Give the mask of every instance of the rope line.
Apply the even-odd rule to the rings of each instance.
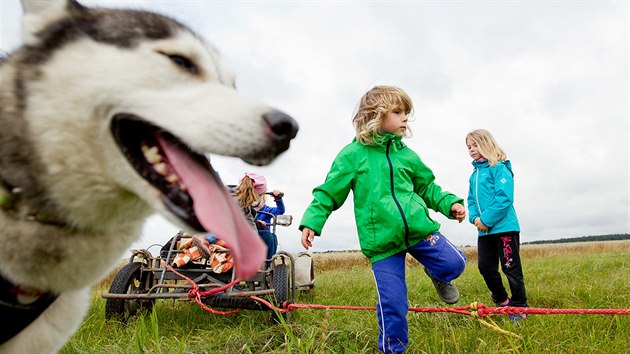
[[[521,314],[540,314],[544,315],[553,314],[571,314],[630,315],[630,309],[560,309],[506,306],[500,307],[490,307],[478,302],[474,302],[469,305],[454,307],[435,307],[431,308],[413,307],[408,308],[408,312],[425,313],[435,313],[439,312],[454,313],[470,316],[478,320],[480,324],[505,336],[510,336],[522,340],[521,336],[501,328],[488,316],[492,314],[506,315]],[[253,300],[262,303],[270,309],[282,313],[286,313],[300,309],[318,309],[329,310],[333,309],[359,311],[375,311],[377,307],[363,306],[325,305],[317,304],[304,304],[284,302],[281,308],[274,305],[270,302],[257,296],[248,296]],[[193,299],[205,310],[214,314],[221,315],[229,315],[241,311],[241,309],[236,309],[232,311],[219,311],[211,308],[201,302],[201,298],[224,291],[241,281],[237,279],[225,285],[206,291],[200,292],[199,287],[193,280],[177,272],[171,266],[166,265],[167,268],[191,284],[193,288],[188,292],[188,296]]]
[[[190,283],[193,288],[187,292],[190,298],[194,298],[198,305],[207,311],[219,315],[227,315],[234,314],[241,311],[241,309],[237,309],[230,311],[221,311],[213,309],[202,302],[201,298],[221,292],[226,290],[239,282],[240,280],[236,279],[226,285],[205,291],[200,292],[199,287],[193,280],[176,271],[174,268],[167,264],[165,265],[168,269],[185,280]]]
[[[557,309],[545,308],[523,307],[512,307],[508,306],[502,307],[491,307],[476,302],[469,305],[457,307],[412,308],[408,308],[410,312],[426,312],[430,313],[439,312],[446,312],[464,314],[469,316],[472,311],[481,317],[485,317],[491,314],[499,314],[503,315],[518,314],[595,314],[618,315],[630,315],[630,309]],[[297,309],[333,309],[356,310],[375,310],[375,307],[348,306],[309,304],[299,304],[283,304],[283,307],[290,311]]]

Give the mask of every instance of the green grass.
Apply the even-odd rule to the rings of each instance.
[[[269,321],[270,313],[244,310],[234,315],[222,316],[208,313],[194,303],[174,302],[170,300],[157,300],[153,313],[135,317],[126,325],[104,321],[104,300],[99,296],[103,289],[95,289],[92,308],[83,324],[61,353],[375,353],[378,330],[374,311],[364,311],[299,309],[290,313],[288,322],[274,325]],[[449,313],[409,313],[409,353],[628,353],[630,340],[630,315],[532,315],[515,326],[504,315],[490,315],[498,326],[521,336],[522,340],[504,336],[482,325],[471,316]],[[623,249],[614,251],[528,258],[524,259],[524,270],[530,306],[544,308],[603,308],[630,309],[630,251]],[[316,287],[311,294],[299,294],[297,302],[307,304],[375,306],[374,282],[369,266],[359,265],[339,270],[316,271]],[[444,307],[420,266],[406,267],[410,307]],[[491,305],[488,291],[476,268],[476,262],[470,262],[464,274],[456,282],[461,294],[458,307],[477,302]]]

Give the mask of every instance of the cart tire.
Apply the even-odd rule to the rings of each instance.
[[[153,273],[149,272],[142,272],[142,263],[138,262],[132,262],[125,265],[118,273],[114,279],[110,288],[109,292],[113,294],[142,294],[149,291],[145,287],[152,282]],[[126,323],[129,318],[135,315],[141,310],[151,312],[155,300],[144,300],[132,299],[128,300],[122,299],[107,299],[105,306],[105,318],[108,320],[117,320]]]
[[[282,307],[283,303],[289,300],[289,286],[290,286],[288,265],[284,264],[276,265],[273,272],[273,276],[272,280],[275,293],[277,307]],[[279,316],[282,316],[285,322],[288,318],[287,313],[281,313],[274,311],[272,314],[272,321],[276,323],[281,323]]]

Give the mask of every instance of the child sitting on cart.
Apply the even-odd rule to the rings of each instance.
[[[272,216],[264,213],[275,215],[284,215],[285,209],[282,198],[284,194],[278,190],[268,193],[273,195],[276,207],[272,207],[265,204],[265,197],[267,186],[265,177],[256,173],[246,172],[244,177],[239,182],[239,184],[235,191],[235,197],[240,206],[242,207],[247,218],[252,221],[259,234],[267,246],[267,260],[271,259],[277,250],[277,236],[271,232],[269,225],[271,222]]]
[[[267,246],[267,260],[271,259],[277,250],[277,236],[271,231],[269,226],[273,215],[282,215],[285,211],[284,204],[282,200],[283,193],[278,190],[268,193],[274,196],[276,207],[265,205],[266,181],[264,176],[248,172],[239,182],[238,186],[231,185],[229,186],[237,202],[242,208],[246,218],[257,231]],[[220,273],[226,272],[232,268],[232,257],[229,253],[226,244],[211,233],[197,234],[193,235],[181,232],[177,234],[181,236],[177,249],[182,252],[177,252],[171,264],[176,266],[181,267],[191,262],[205,258],[212,267],[215,272]],[[162,250],[167,252],[172,240]]]
[[[258,206],[254,208],[257,210],[256,220],[258,227],[259,225],[258,233],[268,246],[268,250],[267,259],[270,259],[277,251],[278,242],[277,239],[277,235],[272,232],[270,225],[274,216],[285,214],[285,208],[283,200],[284,193],[278,190],[274,190],[271,192],[266,192],[261,195],[261,199]],[[266,194],[273,196],[275,207],[270,206],[266,204]]]

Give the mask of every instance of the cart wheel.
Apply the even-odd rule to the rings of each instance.
[[[150,272],[141,272],[142,263],[138,262],[132,262],[125,265],[118,273],[114,279],[110,288],[109,292],[113,294],[142,294],[148,292],[148,287],[152,283],[153,274]],[[109,320],[115,319],[125,323],[131,317],[141,310],[151,311],[153,305],[155,300],[121,299],[107,299],[105,306],[105,318]]]
[[[272,280],[275,292],[276,300],[277,307],[281,307],[283,303],[289,300],[289,275],[288,266],[285,264],[280,264],[275,267]],[[277,313],[274,311],[271,316],[273,322],[279,323],[281,322],[279,316],[282,316],[286,323],[287,317],[287,313]]]

